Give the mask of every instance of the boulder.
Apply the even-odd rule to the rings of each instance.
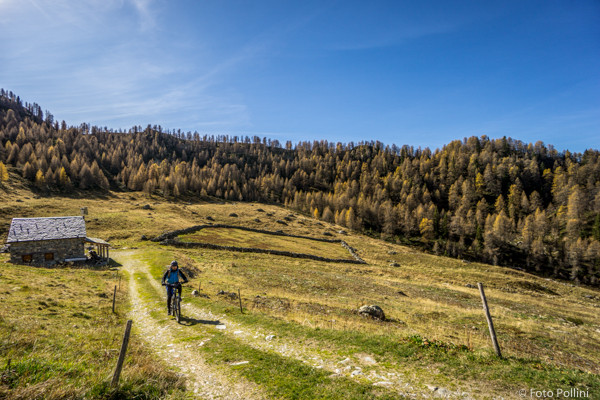
[[[277,223],[284,225],[286,225],[288,224],[284,221],[280,220],[276,220],[276,224]]]
[[[227,292],[223,290],[219,290],[217,293],[217,295],[228,297],[231,299],[237,299],[237,294],[233,292]]]
[[[144,204],[146,205],[142,206],[142,209],[146,210],[150,210],[153,208],[148,204]]]
[[[340,230],[339,229],[338,234],[347,235],[347,232],[344,230]]]
[[[465,285],[465,287],[470,288],[477,288],[477,286],[469,283]]]
[[[195,297],[199,296],[199,294],[198,290],[193,290],[191,293],[191,295]]]
[[[146,235],[142,235],[140,239],[143,241],[145,241],[149,240],[147,236]]]
[[[400,264],[396,262],[392,262],[388,265],[391,267],[400,267]]]
[[[388,254],[392,255],[396,255],[398,253],[396,252],[397,251],[392,250],[388,251]]]
[[[210,216],[206,216],[206,220],[213,221],[214,221],[214,218]]]
[[[385,315],[383,311],[380,306],[374,305],[363,305],[365,306],[361,306],[358,310],[358,313],[363,316],[384,321],[385,319]]]
[[[322,234],[325,236],[333,236],[332,233],[331,233],[327,231],[326,231]]]
[[[230,213],[229,216],[232,217],[237,217],[239,216],[235,213]]]

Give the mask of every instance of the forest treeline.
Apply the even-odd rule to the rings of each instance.
[[[379,142],[343,143],[313,142],[285,143],[258,137],[218,136],[163,130],[161,126],[134,127],[125,132],[84,124],[74,127],[55,120],[51,113],[42,111],[37,104],[23,103],[14,93],[1,90],[0,95],[0,179],[8,180],[7,167],[19,173],[40,191],[102,190],[137,191],[173,198],[196,196],[211,196],[234,201],[258,201],[276,203],[352,229],[391,240],[414,243],[440,254],[526,269],[530,271],[596,285],[600,284],[600,154],[596,149],[579,153],[561,152],[540,142],[529,144],[508,138],[492,139],[485,136],[453,141],[441,149],[386,146]]]

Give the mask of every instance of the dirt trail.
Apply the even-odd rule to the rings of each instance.
[[[425,385],[426,389],[419,389],[406,382],[402,374],[377,365],[375,358],[367,355],[352,357],[342,359],[339,355],[329,354],[322,349],[318,352],[305,346],[276,337],[270,338],[273,333],[228,320],[225,315],[217,315],[211,312],[184,301],[182,305],[182,315],[187,316],[192,316],[197,319],[221,322],[214,327],[247,345],[259,350],[274,352],[284,357],[298,360],[314,368],[321,369],[331,372],[333,377],[338,376],[364,382],[365,380],[376,386],[382,386],[408,398],[456,398],[467,399],[471,397],[465,392],[453,392],[449,390],[431,385]],[[127,263],[134,267],[131,271],[144,273],[154,288],[165,297],[164,289],[157,280],[150,275],[148,266],[143,262],[135,258],[135,251],[119,252],[119,259],[127,259]],[[132,292],[132,298],[136,298],[138,294]]]
[[[194,347],[202,346],[204,342],[193,344],[177,343],[174,339],[172,333],[174,329],[181,330],[181,326],[173,324],[162,326],[156,323],[150,313],[150,306],[141,300],[134,275],[135,272],[146,272],[146,266],[132,256],[136,253],[132,252],[119,252],[117,258],[123,262],[124,267],[130,274],[130,283],[129,287],[132,305],[132,310],[131,314],[135,328],[141,336],[167,364],[176,367],[186,378],[187,388],[202,399],[266,399],[267,397],[258,386],[239,377],[233,379],[205,363],[203,359],[194,351]]]

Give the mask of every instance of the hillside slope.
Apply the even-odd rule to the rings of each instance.
[[[39,197],[23,188],[13,187],[0,206],[0,225],[4,234],[12,216],[78,215],[80,206],[88,207],[88,234],[110,240],[114,257],[137,283],[129,301],[138,301],[152,323],[172,331],[174,343],[185,343],[192,357],[198,357],[210,368],[259,388],[259,393],[269,398],[340,398],[399,397],[427,398],[442,394],[458,398],[520,398],[518,391],[524,388],[574,388],[591,392],[590,397],[600,394],[600,322],[597,317],[600,306],[600,291],[563,281],[540,278],[526,272],[432,255],[355,233],[339,234],[342,228],[281,207],[256,203],[174,202],[135,193],[107,193],[95,198]],[[364,265],[329,263],[271,255],[204,249],[183,249],[141,240],[142,234],[150,238],[166,231],[210,223],[243,226],[319,238],[343,238],[368,263]],[[193,279],[184,292],[184,315],[190,319],[176,330],[168,328],[176,323],[165,316],[162,288],[156,286],[166,263],[176,258]],[[505,359],[499,361],[492,352],[478,291],[473,286],[483,281]],[[382,322],[361,317],[355,310],[364,303],[381,305],[389,320]],[[222,232],[214,240],[241,241],[246,245],[265,242],[265,237]],[[145,341],[141,328],[136,328],[133,342],[159,356],[167,344]],[[10,320],[12,325],[25,329],[25,321],[39,319],[42,311],[34,307],[22,308],[27,318]],[[290,246],[292,251],[311,252],[309,244],[279,241],[278,246]],[[27,352],[16,354],[2,349],[0,363],[27,357]],[[41,284],[49,279],[47,269],[29,270]],[[235,293],[240,289],[245,313],[241,314],[236,296],[216,295],[220,291]],[[56,350],[56,342],[38,342],[35,349]],[[5,279],[18,267],[5,264],[0,278]],[[79,317],[61,315],[66,324],[75,324]],[[219,321],[226,328],[217,330],[216,325],[193,321]],[[191,290],[198,289],[209,298],[190,296]],[[194,381],[191,372],[182,371],[188,383]],[[142,314],[131,311],[135,326]],[[15,296],[4,294],[4,303]],[[93,314],[90,323],[99,322]]]

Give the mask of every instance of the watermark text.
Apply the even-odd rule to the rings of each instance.
[[[519,395],[524,398],[541,399],[586,399],[590,398],[589,391],[576,388],[560,388],[551,390],[545,389],[522,389],[518,391]]]

